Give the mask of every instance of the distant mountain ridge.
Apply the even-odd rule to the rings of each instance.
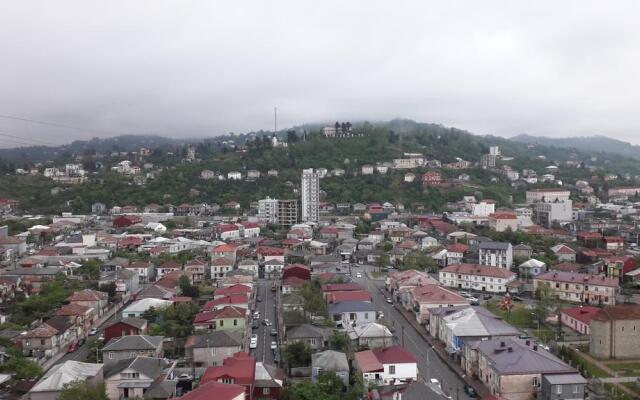
[[[584,151],[611,153],[633,158],[640,159],[640,146],[619,140],[599,135],[584,137],[553,138],[542,136],[534,136],[526,134],[522,134],[510,138],[510,140],[530,144],[535,144],[547,146],[566,148],[571,148]]]

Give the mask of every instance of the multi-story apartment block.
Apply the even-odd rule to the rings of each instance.
[[[572,221],[573,217],[573,209],[571,200],[564,200],[566,201],[544,202],[539,202],[535,203],[534,214],[534,221],[538,224],[547,228],[553,225],[554,222],[560,223]]]
[[[455,264],[442,269],[439,273],[439,281],[444,286],[453,288],[496,293],[505,293],[507,290],[507,284],[516,279],[516,274],[507,269],[490,266],[486,266],[471,264]]]
[[[619,279],[609,278],[603,275],[595,275],[572,272],[554,271],[550,271],[533,278],[534,291],[543,285],[547,285],[558,299],[581,303],[592,304],[615,305],[617,295],[619,288]]]
[[[513,261],[513,248],[510,242],[482,242],[479,246],[479,264],[483,265],[492,266],[509,269],[512,267]]]
[[[527,204],[530,204],[538,202],[554,202],[558,201],[561,202],[568,201],[570,196],[570,191],[562,189],[539,189],[535,190],[531,190],[526,192],[526,200]]]
[[[318,173],[312,169],[304,169],[302,173],[301,195],[302,199],[302,222],[313,222],[317,223],[319,221],[320,191],[319,183],[320,177]]]
[[[273,224],[285,227],[289,227],[298,223],[298,201],[295,199],[276,199],[266,198],[258,202],[258,218],[266,223]]]

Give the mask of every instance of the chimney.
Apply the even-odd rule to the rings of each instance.
[[[536,351],[537,351],[538,347],[535,343],[533,346],[533,350]]]

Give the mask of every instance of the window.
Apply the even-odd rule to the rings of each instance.
[[[223,327],[224,325],[224,320],[220,320],[219,322],[221,323],[219,323],[220,327]]]
[[[579,385],[574,385],[573,389],[573,393],[576,394],[580,393],[579,392]]]
[[[234,326],[237,326],[238,324],[237,318],[236,320],[235,318],[233,322]]]
[[[269,395],[270,393],[270,388],[268,387],[264,387],[262,391],[263,395]]]
[[[565,284],[565,290],[568,290],[569,288],[569,284]]]
[[[108,354],[108,358],[110,359],[114,359],[114,352],[109,352]]]
[[[556,288],[559,288],[561,286],[559,285],[561,284],[557,283],[555,284]]]
[[[390,365],[389,368],[389,373],[390,375],[394,375],[396,371],[395,365]]]
[[[532,385],[533,387],[537,387],[539,386],[539,382],[538,377],[533,377],[532,380]]]
[[[214,347],[215,348],[211,348],[211,355],[214,356],[216,355],[216,348]]]
[[[562,394],[562,387],[561,385],[557,385],[556,388],[556,393],[558,394]]]
[[[40,344],[44,346],[45,344],[45,339],[41,339],[40,342]]]
[[[315,338],[311,338],[309,341],[311,345],[316,345],[316,340]]]

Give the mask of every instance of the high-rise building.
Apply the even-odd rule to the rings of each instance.
[[[278,200],[277,221],[278,225],[286,227],[290,227],[298,223],[298,199],[289,199],[287,200]]]
[[[277,224],[278,214],[278,200],[267,197],[267,198],[258,201],[258,218],[263,221],[270,224]]]
[[[302,173],[301,186],[301,194],[302,198],[301,205],[302,209],[301,214],[302,218],[302,222],[313,222],[317,223],[319,220],[319,214],[320,192],[319,181],[320,179],[319,174],[312,169],[304,169]]]
[[[285,199],[287,200],[266,198],[258,201],[258,219],[267,223],[286,227],[290,227],[298,223],[298,199]]]

